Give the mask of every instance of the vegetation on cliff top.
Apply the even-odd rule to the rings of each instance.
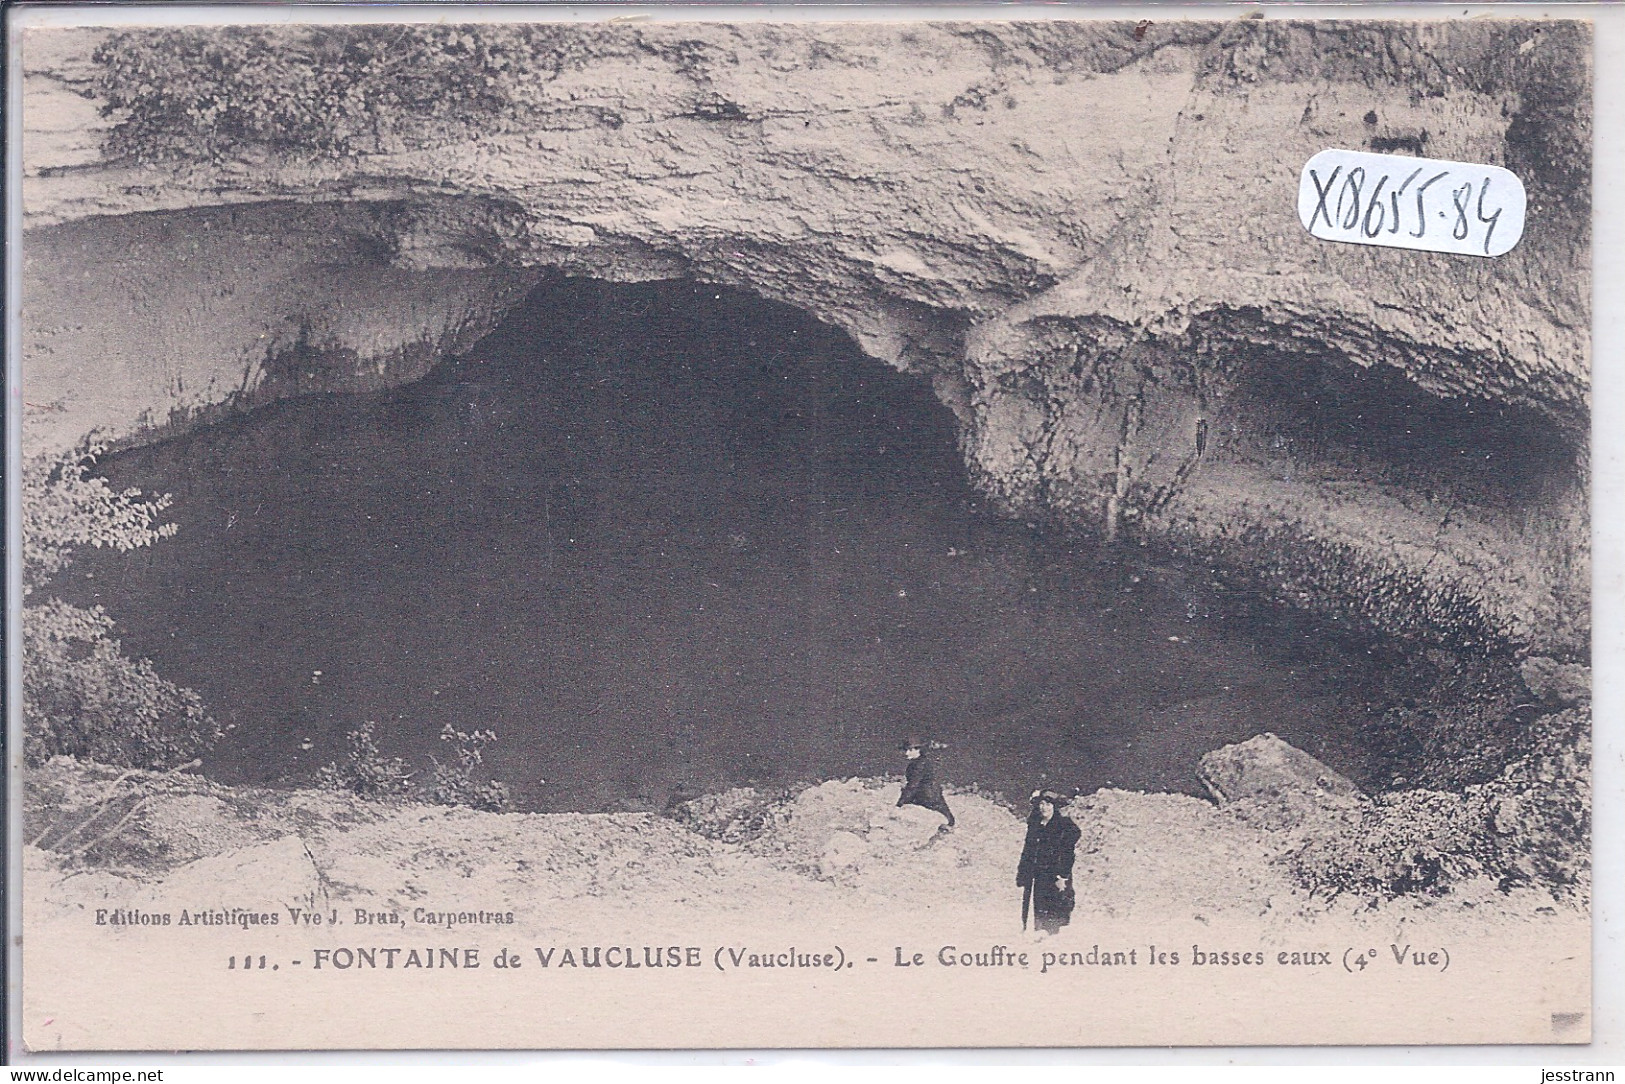
[[[282,153],[355,155],[393,150],[400,141],[436,132],[454,135],[490,121],[512,108],[538,73],[566,66],[581,47],[580,36],[558,25],[530,25],[497,29],[431,25],[353,25],[349,26],[180,28],[124,31],[112,35],[93,53],[100,70],[94,87],[108,116],[122,116],[107,139],[110,154],[146,162],[181,160],[219,161],[254,150]]]

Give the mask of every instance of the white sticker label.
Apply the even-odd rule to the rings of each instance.
[[[1378,246],[1492,257],[1511,251],[1524,233],[1527,194],[1519,178],[1508,170],[1494,166],[1334,149],[1318,153],[1303,167],[1298,197],[1300,223],[1315,237],[1326,240]]]

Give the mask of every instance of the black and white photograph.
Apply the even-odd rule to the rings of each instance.
[[[1591,1040],[1591,25],[1567,18],[1360,19],[1156,9],[1126,20],[1071,9],[935,20],[449,8],[414,21],[388,9],[246,6],[191,21],[125,8],[10,11],[20,169],[20,327],[10,369],[21,507],[20,682],[10,699],[22,817],[21,1040],[29,1051],[768,1048],[1585,1043]]]

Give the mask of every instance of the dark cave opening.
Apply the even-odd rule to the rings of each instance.
[[[1146,567],[1097,546],[993,518],[966,482],[954,419],[920,379],[888,369],[803,312],[751,295],[687,281],[626,286],[563,278],[542,286],[490,336],[422,381],[387,392],[291,399],[104,462],[115,483],[174,495],[179,535],[136,555],[89,555],[60,590],[67,600],[106,605],[130,653],[150,657],[165,676],[196,688],[231,732],[205,764],[223,782],[306,783],[344,753],[346,732],[375,720],[384,753],[427,765],[443,725],[497,732],[485,765],[525,810],[659,809],[677,795],[901,772],[898,740],[913,732],[939,741],[946,782],[1019,796],[1038,784],[1200,792],[1194,766],[1205,751],[1270,730],[1368,785],[1386,769],[1365,744],[1374,679],[1359,658],[1305,652],[1261,623],[1231,621],[1221,590],[1201,568]]]
[[[1250,429],[1263,457],[1282,452],[1294,460],[1366,475],[1371,481],[1388,482],[1433,501],[1458,502],[1488,511],[1519,512],[1550,499],[1574,477],[1577,447],[1557,423],[1529,408],[1465,396],[1433,396],[1409,380],[1399,369],[1381,364],[1364,367],[1338,357],[1261,350],[1241,358],[1241,385],[1247,408],[1262,420]]]

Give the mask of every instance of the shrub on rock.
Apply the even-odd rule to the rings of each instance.
[[[384,758],[377,744],[375,734],[376,723],[369,720],[347,734],[347,754],[344,761],[330,763],[322,768],[320,778],[322,785],[330,789],[347,791],[364,798],[375,799],[402,797],[409,792],[414,772],[402,758]]]
[[[24,756],[34,766],[59,754],[128,767],[166,770],[213,746],[223,731],[207,714],[197,693],[161,678],[147,660],[129,658],[113,635],[114,621],[99,607],[84,609],[59,600],[31,601],[71,561],[73,550],[86,545],[129,552],[174,534],[176,526],[157,522],[169,498],[145,498],[136,490],[117,491],[88,473],[100,449],[87,444],[61,460],[35,457],[23,467],[23,644]]]
[[[57,755],[73,756],[118,766],[160,769],[180,764],[212,746],[223,732],[204,710],[198,693],[160,678],[148,660],[128,658],[112,635],[113,623],[100,608],[82,609],[54,599],[25,608],[23,624],[25,726],[24,751],[27,762],[36,766]]]
[[[428,799],[436,804],[467,807],[490,812],[502,812],[511,803],[507,785],[495,780],[479,780],[475,777],[483,763],[483,749],[496,740],[496,734],[489,729],[467,732],[457,730],[447,723],[440,734],[441,741],[452,744],[452,753],[446,762],[432,757],[434,767],[433,778],[428,791]]]

